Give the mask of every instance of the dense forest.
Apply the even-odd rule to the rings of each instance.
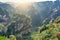
[[[14,3],[7,2],[9,3],[4,3],[0,2],[0,40],[60,40],[60,1],[59,0],[55,1],[54,2],[52,1],[38,2],[31,3],[30,5],[30,2],[27,8],[24,4],[23,7],[24,5],[24,9],[22,6],[19,6],[22,4]]]

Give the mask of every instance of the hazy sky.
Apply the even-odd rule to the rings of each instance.
[[[54,0],[0,0],[0,2],[38,2],[41,1],[39,2],[44,1],[56,1]]]

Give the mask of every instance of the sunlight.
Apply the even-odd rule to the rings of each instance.
[[[28,8],[33,4],[29,3],[19,3],[18,6],[19,7],[23,9],[26,9]]]

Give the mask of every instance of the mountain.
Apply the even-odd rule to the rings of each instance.
[[[53,20],[58,16],[60,16],[60,11],[59,13],[60,9],[60,1],[53,1],[55,2],[50,1],[47,1],[43,2],[37,2],[31,3],[31,5],[28,3],[28,5],[30,5],[28,8],[21,8],[20,6],[21,4],[18,5],[18,3],[0,3],[0,7],[7,11],[10,15],[11,17],[11,15],[16,13],[30,16],[32,19],[32,23],[33,27],[36,27],[43,24],[47,24],[50,23],[51,20],[53,19]],[[24,5],[23,4],[23,6],[24,6]],[[46,23],[46,21],[47,21],[47,22]]]
[[[13,7],[9,4],[0,2],[0,22],[5,25],[6,25],[11,21],[11,17],[12,13],[11,12],[13,11],[10,11],[14,9],[12,9]],[[11,15],[10,16],[10,14],[11,14]]]

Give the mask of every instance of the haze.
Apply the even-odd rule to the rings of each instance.
[[[37,2],[48,1],[57,1],[55,0],[0,0],[0,2],[19,2],[17,3],[22,2]]]

